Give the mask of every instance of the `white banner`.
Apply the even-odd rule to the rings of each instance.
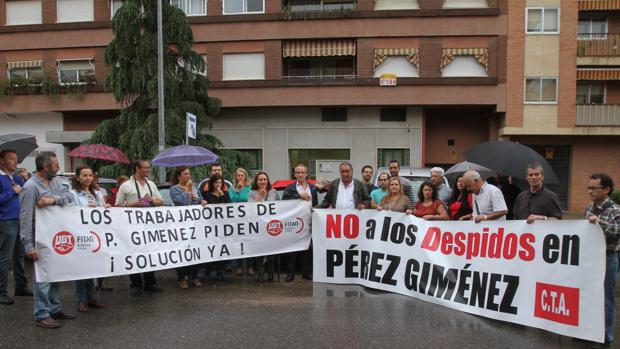
[[[36,210],[36,245],[40,259],[35,265],[37,282],[61,281],[121,275],[172,268],[206,262],[277,254],[307,249],[311,238],[309,227],[311,208],[309,201],[292,200],[260,203],[241,203],[218,205],[145,208],[113,208],[63,207],[53,206]]]
[[[602,342],[604,335],[604,301],[603,286],[605,270],[605,245],[604,236],[599,226],[583,220],[537,222],[528,225],[525,221],[491,221],[478,224],[471,222],[427,221],[400,213],[369,210],[314,210],[313,217],[314,282],[356,284],[402,294],[470,313],[539,328],[573,337]]]

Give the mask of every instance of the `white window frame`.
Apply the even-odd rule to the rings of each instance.
[[[243,1],[243,11],[241,12],[232,12],[228,13],[224,10],[226,9],[225,2],[231,0],[222,0],[222,14],[225,15],[233,15],[254,14],[264,14],[265,12],[265,0],[262,0],[262,11],[250,12],[247,11],[247,0],[240,0]]]
[[[554,105],[558,104],[559,84],[559,77],[547,77],[549,76],[537,77],[530,76],[524,78],[523,83],[523,88],[524,96],[523,98],[524,104],[545,105],[545,104],[550,105]],[[542,80],[555,80],[555,96],[554,101],[542,101]],[[526,101],[527,95],[527,81],[532,79],[538,79],[539,83],[539,96],[537,101]]]
[[[10,72],[16,70],[25,70],[26,72],[26,79],[28,82],[28,86],[39,86],[42,84],[38,83],[39,84],[30,83],[30,79],[29,72],[31,70],[40,70],[42,75],[43,75],[44,71],[43,70],[43,66],[38,66],[40,67],[20,68],[7,68],[7,80],[12,83],[11,80],[11,76]],[[11,84],[15,87],[17,85]]]
[[[207,62],[207,55],[205,54],[199,54],[200,57],[203,61],[205,65],[204,71],[197,71],[190,69],[188,70],[194,74],[204,76],[205,76],[206,78],[208,69]],[[179,66],[185,68],[185,62],[181,59],[179,58],[178,62]]]
[[[92,22],[94,21],[95,3],[96,0],[92,0],[93,7],[92,18],[87,20],[69,21],[59,21],[60,15],[60,10],[59,1],[61,0],[54,0],[56,3],[56,23],[77,23],[88,22]]]
[[[79,73],[77,73],[77,77],[78,81],[76,82],[70,82],[68,83],[62,82],[61,75],[61,68],[62,62],[81,62],[85,61],[89,63],[92,67],[93,75],[97,74],[96,73],[95,67],[93,63],[93,58],[78,58],[76,59],[58,59],[57,62],[57,69],[56,67],[57,73],[58,81],[61,86],[70,86],[83,85],[87,85],[90,83],[87,81],[79,81]],[[92,84],[96,84],[96,81],[93,83]]]
[[[110,15],[110,19],[111,21],[115,13],[114,2],[115,2],[114,0],[110,0],[110,10],[111,10]],[[120,0],[124,3],[123,6],[126,2],[126,0]]]
[[[9,23],[9,16],[8,5],[9,1],[5,1],[5,26],[27,25],[33,25],[42,24],[43,16],[43,10],[42,8],[43,4],[43,0],[39,0],[39,7],[40,7],[39,11],[40,17],[35,22],[21,23],[16,23],[18,24],[13,23]]]
[[[182,8],[180,8],[185,14],[187,17],[202,16],[206,16],[208,11],[207,6],[207,0],[202,0],[203,2],[204,13],[196,14],[189,14]],[[188,10],[191,6],[191,0],[178,0],[184,2],[184,7],[188,8]],[[170,0],[169,2],[172,7],[172,2],[174,0]]]
[[[591,98],[591,89],[592,85],[596,85],[596,83],[589,82],[581,85],[587,85],[588,87],[588,92],[586,97],[587,101],[584,105],[601,105],[607,104],[607,84],[603,82],[598,84],[603,85],[603,100],[601,104],[597,103],[592,103],[590,102]]]
[[[579,22],[588,22],[589,31],[582,33],[578,32],[578,40],[606,40],[609,29],[609,22],[607,18],[604,19],[605,27],[605,34],[597,33],[592,33],[592,24],[594,20],[598,22],[603,21],[595,18],[589,18],[587,19],[578,21],[578,30],[579,28]]]
[[[560,25],[561,13],[560,8],[554,8],[548,7],[550,8],[540,7],[526,7],[525,12],[525,35],[556,35],[560,33]],[[536,32],[528,31],[529,13],[530,10],[541,10],[541,30]],[[545,10],[557,10],[557,31],[545,31],[544,19],[545,17]]]

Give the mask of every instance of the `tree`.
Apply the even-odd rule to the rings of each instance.
[[[150,0],[130,0],[117,11],[112,21],[112,29],[114,37],[105,50],[105,63],[113,69],[105,81],[106,89],[113,92],[114,97],[123,106],[118,117],[103,121],[86,143],[100,143],[119,148],[127,154],[130,159],[152,159],[158,152],[157,79],[157,2]],[[205,71],[206,63],[201,56],[192,50],[194,39],[191,28],[182,10],[169,5],[168,1],[162,1],[164,53],[163,59],[165,92],[165,121],[166,137],[165,142],[167,146],[182,144],[185,138],[185,119],[186,111],[196,115],[198,128],[210,128],[213,122],[212,117],[220,111],[221,100],[207,95],[208,79],[200,73]],[[218,149],[223,145],[215,136],[200,133],[193,144],[209,148],[219,155],[229,176],[236,166],[243,166],[249,164],[249,156],[236,151]],[[100,176],[113,178],[128,172],[128,167],[119,164],[109,165],[94,161],[90,164],[98,169]],[[207,177],[206,165],[193,170],[195,178]]]

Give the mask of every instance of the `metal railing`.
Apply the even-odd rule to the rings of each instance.
[[[577,57],[596,56],[620,56],[620,49],[619,45],[620,41],[620,34],[612,33],[581,33],[577,35],[578,44],[577,49]]]
[[[620,105],[614,104],[588,104],[590,105],[582,104],[577,104],[576,121],[576,126],[620,126]]]

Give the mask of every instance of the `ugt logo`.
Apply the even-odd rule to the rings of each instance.
[[[69,253],[74,249],[75,243],[75,239],[73,235],[69,232],[65,231],[61,231],[54,235],[53,240],[53,248],[57,253],[61,255],[65,255]]]

